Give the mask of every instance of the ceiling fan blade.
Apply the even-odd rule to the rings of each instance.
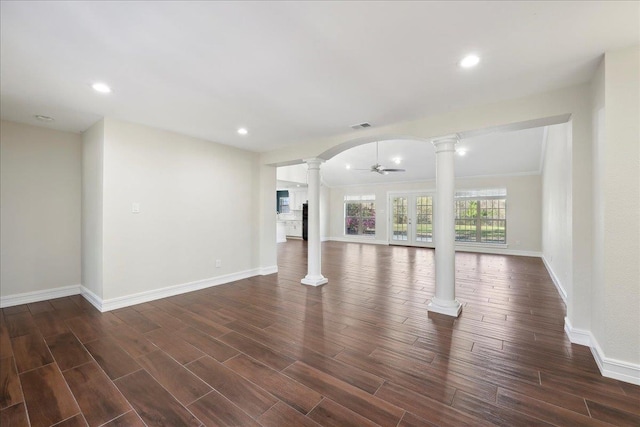
[[[407,170],[403,169],[399,169],[387,168],[382,168],[381,171],[386,172],[404,172]]]

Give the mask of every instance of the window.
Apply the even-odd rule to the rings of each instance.
[[[364,195],[360,196],[344,196],[345,211],[345,235],[358,235],[375,236],[375,195]]]
[[[415,222],[416,226],[416,234],[415,238],[417,242],[433,242],[433,200],[431,196],[418,196],[415,198],[416,216]]]
[[[506,244],[506,189],[488,189],[484,190],[468,190],[455,192],[455,205],[456,217],[455,221],[456,241],[461,242],[470,242],[496,244]]]
[[[278,212],[281,213],[289,213],[290,211],[289,201],[289,197],[280,197],[279,199],[279,203]]]

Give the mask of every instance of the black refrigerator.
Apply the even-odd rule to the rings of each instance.
[[[302,208],[302,237],[304,241],[308,241],[308,203],[303,203]]]

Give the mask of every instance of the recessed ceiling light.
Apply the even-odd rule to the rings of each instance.
[[[351,165],[350,164],[346,164],[346,169],[351,169]]]
[[[110,93],[113,91],[112,90],[107,84],[99,82],[95,82],[97,83],[92,84],[92,88],[96,91],[102,93]]]
[[[459,63],[462,68],[471,68],[475,66],[480,62],[480,58],[476,55],[469,55],[465,57]]]
[[[465,156],[466,154],[466,150],[464,149],[460,149],[456,150],[456,153],[461,156]]]
[[[34,117],[39,120],[45,122],[53,122],[54,120],[55,119],[49,116],[41,115],[35,115]]]
[[[397,157],[393,159],[393,162],[396,164],[400,164],[401,162],[401,158],[399,157]]]
[[[248,134],[248,130],[245,128],[239,128],[237,131],[238,134],[242,135],[246,135]]]

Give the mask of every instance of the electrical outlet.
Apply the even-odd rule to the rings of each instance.
[[[216,267],[216,268],[220,268],[221,266],[221,260],[218,259],[218,261],[217,259],[215,263]]]

